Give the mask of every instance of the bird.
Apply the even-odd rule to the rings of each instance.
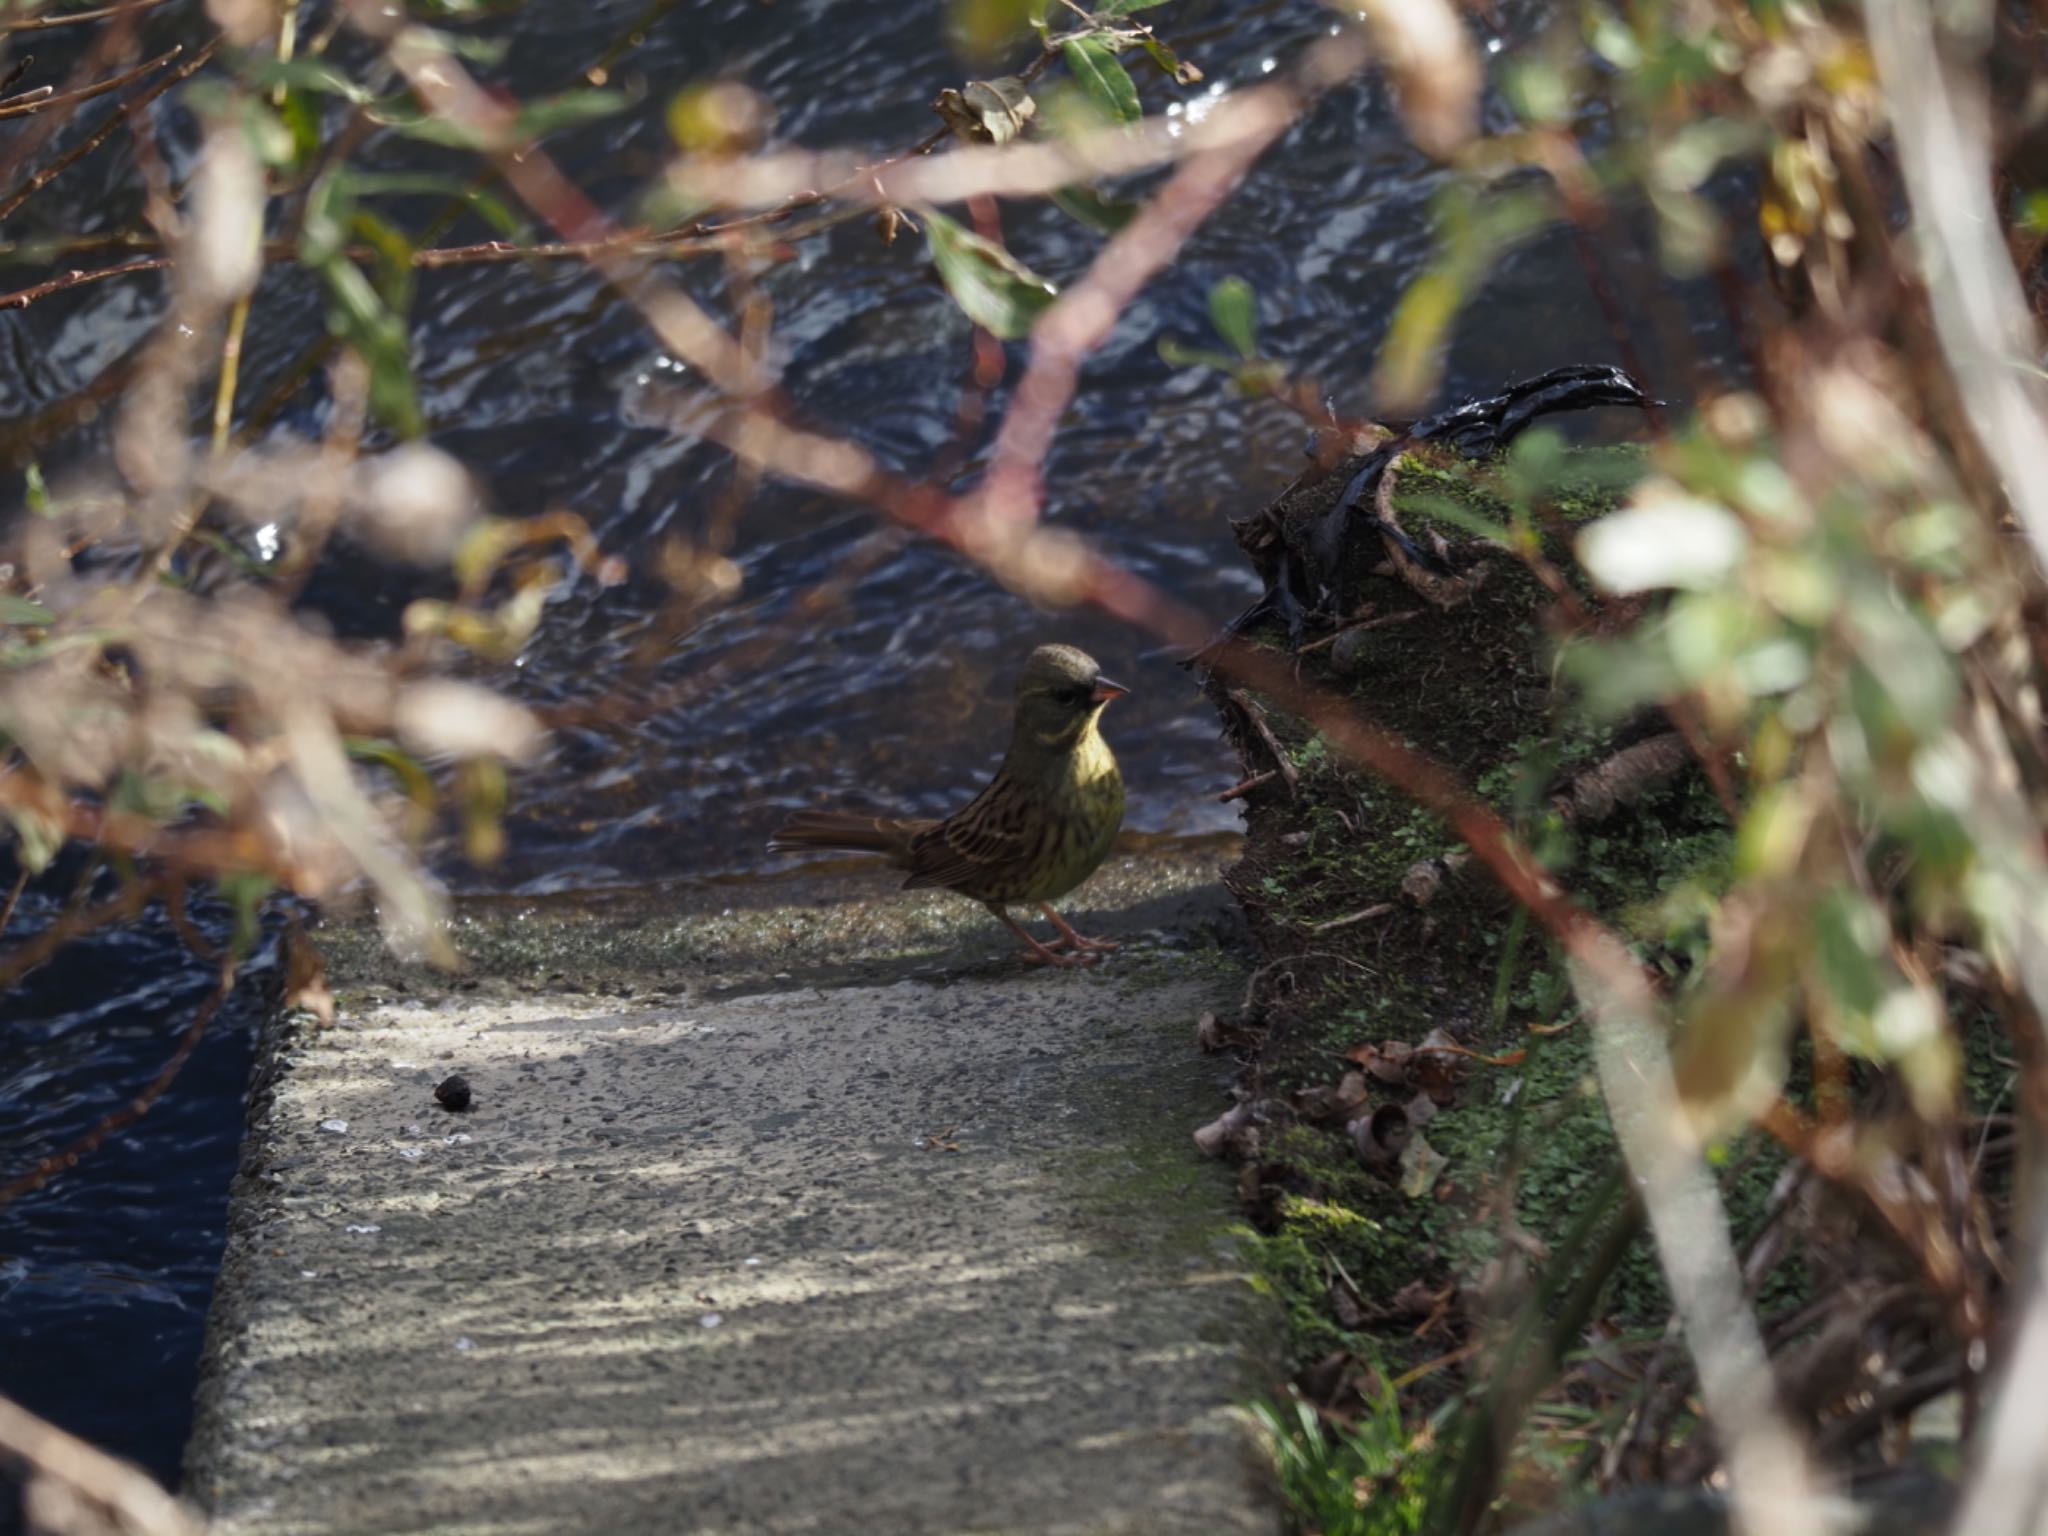
[[[802,810],[789,816],[767,845],[771,853],[811,850],[878,852],[907,874],[905,889],[941,887],[978,901],[1025,943],[1027,962],[1065,967],[1092,963],[1119,946],[1077,932],[1051,905],[1081,884],[1106,857],[1122,822],[1125,787],[1114,756],[1098,727],[1105,706],[1129,690],[1103,676],[1094,658],[1070,644],[1046,644],[1031,652],[1018,678],[1013,730],[1004,759],[990,783],[964,807],[944,819],[886,818],[835,810]],[[1034,903],[1057,931],[1051,940],[1039,940],[1008,912],[1011,904]]]

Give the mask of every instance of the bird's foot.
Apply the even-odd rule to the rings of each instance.
[[[1099,963],[1100,955],[1088,952],[1074,953],[1055,948],[1048,944],[1036,944],[1033,948],[1024,951],[1020,957],[1025,963],[1063,968],[1081,967]]]
[[[1117,951],[1121,945],[1116,942],[1092,938],[1076,932],[1070,937],[1064,933],[1042,941],[1045,948],[1056,951],[1071,951],[1086,955],[1099,955]]]
[[[998,905],[991,903],[988,909],[1026,945],[1022,958],[1028,963],[1068,968],[1096,963],[1104,952],[1115,949],[1115,944],[1082,936],[1068,924],[1046,902],[1038,905],[1058,930],[1057,937],[1042,941],[1020,924]]]
[[[1069,949],[1081,954],[1098,955],[1115,951],[1120,947],[1116,942],[1084,936],[1071,926],[1048,902],[1040,902],[1039,909],[1056,928],[1058,936],[1045,942],[1045,947],[1052,949]]]

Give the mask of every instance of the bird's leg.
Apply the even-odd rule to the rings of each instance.
[[[1029,946],[1024,958],[1027,962],[1062,967],[1069,967],[1093,963],[1095,956],[1086,953],[1064,954],[1033,936],[1002,907],[989,903],[987,909]]]
[[[1063,946],[1083,954],[1097,954],[1116,951],[1120,946],[1115,942],[1087,937],[1081,934],[1059,915],[1049,902],[1039,902],[1040,909],[1058,931],[1059,938],[1052,942],[1056,946]]]

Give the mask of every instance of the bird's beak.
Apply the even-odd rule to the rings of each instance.
[[[1094,704],[1100,705],[1123,696],[1129,692],[1127,688],[1106,678],[1098,677],[1093,689],[1092,700]]]

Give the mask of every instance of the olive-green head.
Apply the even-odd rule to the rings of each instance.
[[[1101,676],[1097,661],[1077,648],[1061,644],[1048,644],[1034,650],[1022,670],[1017,687],[1017,742],[1028,740],[1047,747],[1063,746],[1078,740],[1108,702],[1129,690]]]

